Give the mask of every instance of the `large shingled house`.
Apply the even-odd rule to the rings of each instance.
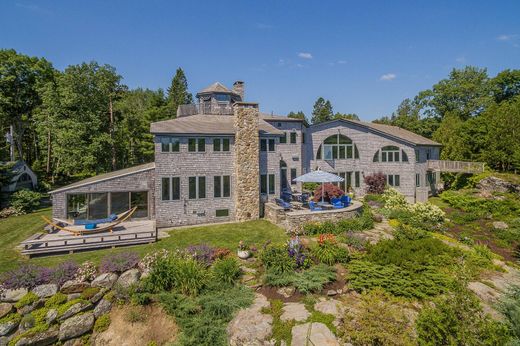
[[[138,206],[135,218],[154,218],[158,227],[165,227],[235,220],[239,221],[258,218],[261,200],[276,198],[284,188],[302,189],[291,181],[303,173],[317,169],[332,172],[345,178],[342,188],[353,190],[358,197],[365,192],[364,176],[381,171],[386,175],[388,184],[402,192],[410,202],[426,200],[438,180],[439,171],[447,166],[439,158],[441,145],[433,141],[398,127],[344,119],[309,125],[303,120],[262,113],[257,103],[244,102],[244,82],[236,81],[231,90],[218,82],[197,93],[196,104],[179,106],[177,118],[151,124],[151,132],[154,136],[155,150],[155,162],[96,176],[52,191],[53,216],[59,218],[100,218]]]

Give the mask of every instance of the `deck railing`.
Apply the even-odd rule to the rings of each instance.
[[[484,171],[484,163],[480,162],[455,161],[446,160],[427,160],[427,169],[430,170],[443,172],[462,173],[480,173]]]
[[[223,115],[233,115],[234,111],[232,106],[228,104],[203,103],[201,104],[195,104],[179,105],[177,112],[177,117],[188,116],[198,114]]]

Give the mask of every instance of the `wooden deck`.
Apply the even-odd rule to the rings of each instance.
[[[151,243],[157,241],[157,230],[155,226],[155,222],[151,220],[137,221],[126,222],[116,227],[113,232],[102,233],[87,235],[80,235],[76,236],[64,231],[60,231],[49,234],[44,233],[36,234],[21,243],[20,247],[22,254],[30,256],[40,256],[79,252],[96,250],[100,249]]]
[[[448,160],[427,160],[427,169],[430,170],[443,172],[462,173],[471,173],[476,174],[484,172],[485,164],[481,162],[452,161]]]

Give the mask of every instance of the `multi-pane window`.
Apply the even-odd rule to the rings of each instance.
[[[290,135],[290,143],[292,144],[296,144],[297,140],[297,133],[295,132],[291,132]]]
[[[188,141],[188,151],[191,152],[204,152],[206,143],[205,142],[205,138],[189,138]]]
[[[400,175],[394,175],[391,174],[387,175],[387,184],[390,186],[399,187],[400,185]]]
[[[261,139],[260,142],[260,151],[264,152],[268,151],[270,152],[274,152],[275,150],[275,139]]]
[[[395,146],[386,146],[376,152],[373,158],[373,162],[408,162],[408,157],[405,151],[400,149]]]
[[[213,151],[218,152],[223,151],[221,152],[226,152],[230,151],[230,142],[229,138],[214,138],[213,141]]]
[[[339,176],[344,179],[343,181],[337,184],[343,191],[347,192],[352,186],[357,187],[355,188],[360,187],[360,174],[359,170],[354,172],[343,172],[335,173]],[[353,176],[354,178],[354,183],[353,180]]]
[[[230,197],[230,176],[214,176],[214,196],[215,198],[226,197]]]
[[[273,174],[261,174],[260,177],[260,192],[266,194],[275,194],[275,175]]]
[[[323,143],[323,159],[327,160],[346,159],[359,158],[359,153],[357,148],[352,142],[352,140],[345,136],[338,134],[328,137]],[[320,145],[317,155],[317,159],[321,159],[322,155],[321,151],[322,147]]]
[[[166,137],[161,137],[160,141],[161,143],[161,151],[164,152],[179,152],[180,147],[180,143],[179,139],[180,138],[164,136]]]
[[[291,184],[295,184],[297,183],[293,181],[297,176],[297,169],[295,168],[291,168],[290,173]]]
[[[161,182],[161,197],[163,201],[174,200],[179,200],[180,198],[180,178],[178,177],[162,177]]]
[[[280,138],[280,144],[286,144],[287,142],[287,132],[284,132],[282,136]]]
[[[203,176],[199,176],[197,177],[189,177],[189,199],[195,199],[200,198],[198,199],[206,198],[206,178]]]
[[[420,154],[419,150],[415,149],[415,158],[417,163],[420,162]]]

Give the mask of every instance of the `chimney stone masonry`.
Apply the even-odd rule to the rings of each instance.
[[[245,100],[245,83],[242,81],[235,81],[233,84],[233,91],[239,95],[240,95],[241,101],[244,102]]]

